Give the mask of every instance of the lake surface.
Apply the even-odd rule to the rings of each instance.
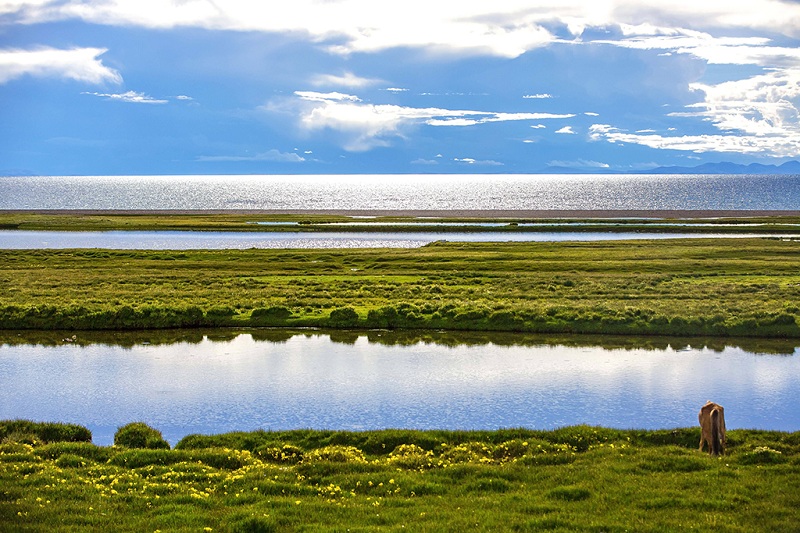
[[[435,241],[468,242],[549,242],[684,238],[747,238],[771,236],[763,234],[756,235],[750,234],[611,232],[526,232],[522,233],[482,232],[327,232],[302,233],[293,231],[249,232],[182,231],[107,231],[103,232],[0,230],[0,249],[89,249],[93,248],[147,250],[236,249],[273,249],[362,248],[416,248]],[[800,235],[774,235],[783,238],[798,238]]]
[[[179,210],[485,210],[592,210],[615,209],[658,210],[800,210],[800,176],[794,175],[478,175],[349,175],[271,176],[220,176],[0,177],[0,209]]]
[[[793,342],[768,340],[712,341],[691,340],[571,337],[552,338],[518,334],[476,334],[392,332],[291,332],[280,330],[204,332],[78,333],[75,342],[64,342],[65,333],[2,332],[0,347],[0,419],[18,418],[79,423],[92,429],[95,444],[110,445],[116,428],[131,421],[144,421],[160,430],[173,445],[186,434],[263,429],[280,430],[301,428],[359,430],[388,428],[441,429],[491,429],[514,427],[545,429],[583,423],[619,428],[668,428],[696,426],[698,409],[709,398],[725,406],[728,427],[800,431],[800,358]]]

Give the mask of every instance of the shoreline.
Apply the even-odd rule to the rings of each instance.
[[[330,215],[360,217],[456,218],[504,218],[537,219],[571,218],[604,219],[627,218],[668,219],[719,218],[789,216],[800,216],[800,210],[671,210],[667,209],[643,210],[620,209],[616,210],[577,210],[573,209],[553,210],[500,210],[421,210],[405,209],[401,210],[325,209],[278,209],[186,210],[125,210],[103,209],[0,209],[0,215],[27,214],[94,216],[111,216],[116,215],[139,216],[234,215]]]

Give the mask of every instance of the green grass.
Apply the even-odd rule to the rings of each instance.
[[[800,433],[730,430],[728,455],[716,459],[697,451],[699,428],[659,431],[619,430],[579,426],[547,431],[512,429],[479,432],[390,430],[366,432],[311,431],[259,432],[187,437],[172,450],[96,446],[85,442],[21,443],[7,437],[0,446],[0,531],[451,531],[456,530],[481,531],[795,531],[800,515]]]
[[[748,239],[546,243],[437,243],[418,249],[185,251],[46,250],[0,250],[0,328],[82,330],[238,326],[258,326],[472,330],[553,333],[735,336],[800,338],[800,246],[791,240],[756,238]]]
[[[272,232],[285,230],[355,232],[371,231],[392,232],[428,232],[432,227],[419,224],[420,219],[412,216],[377,216],[368,220],[362,218],[333,214],[224,213],[140,212],[109,211],[105,212],[50,212],[0,211],[0,229],[55,231],[167,230]],[[793,214],[780,216],[748,216],[687,219],[617,218],[610,217],[583,219],[545,218],[530,219],[486,216],[436,218],[436,231],[451,232],[511,232],[638,231],[676,233],[713,233],[797,234],[800,229],[800,218]],[[501,226],[477,226],[476,223],[501,223]],[[257,222],[269,222],[281,224],[257,224]],[[536,223],[532,227],[523,223]]]

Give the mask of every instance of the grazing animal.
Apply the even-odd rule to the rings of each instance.
[[[726,443],[726,430],[724,418],[724,409],[721,405],[708,401],[701,409],[699,413],[699,421],[701,429],[701,438],[699,447],[699,451],[703,450],[704,443],[708,443],[709,453],[716,456],[725,453]]]

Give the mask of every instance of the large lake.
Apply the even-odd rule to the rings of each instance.
[[[180,210],[548,210],[800,210],[800,176],[742,175],[349,175],[271,176],[126,176],[70,177],[56,176],[0,178],[0,209]]]
[[[263,429],[277,430],[303,428],[358,430],[388,428],[496,429],[505,427],[550,428],[583,423],[618,428],[670,428],[696,425],[698,408],[709,398],[725,406],[728,427],[800,431],[800,358],[794,341],[714,341],[643,338],[541,337],[532,335],[389,332],[293,332],[280,330],[222,331],[211,332],[78,333],[74,341],[64,333],[1,332],[0,339],[0,418],[74,422],[90,427],[96,444],[111,444],[115,428],[132,421],[144,421],[161,430],[172,445],[187,434]]]

